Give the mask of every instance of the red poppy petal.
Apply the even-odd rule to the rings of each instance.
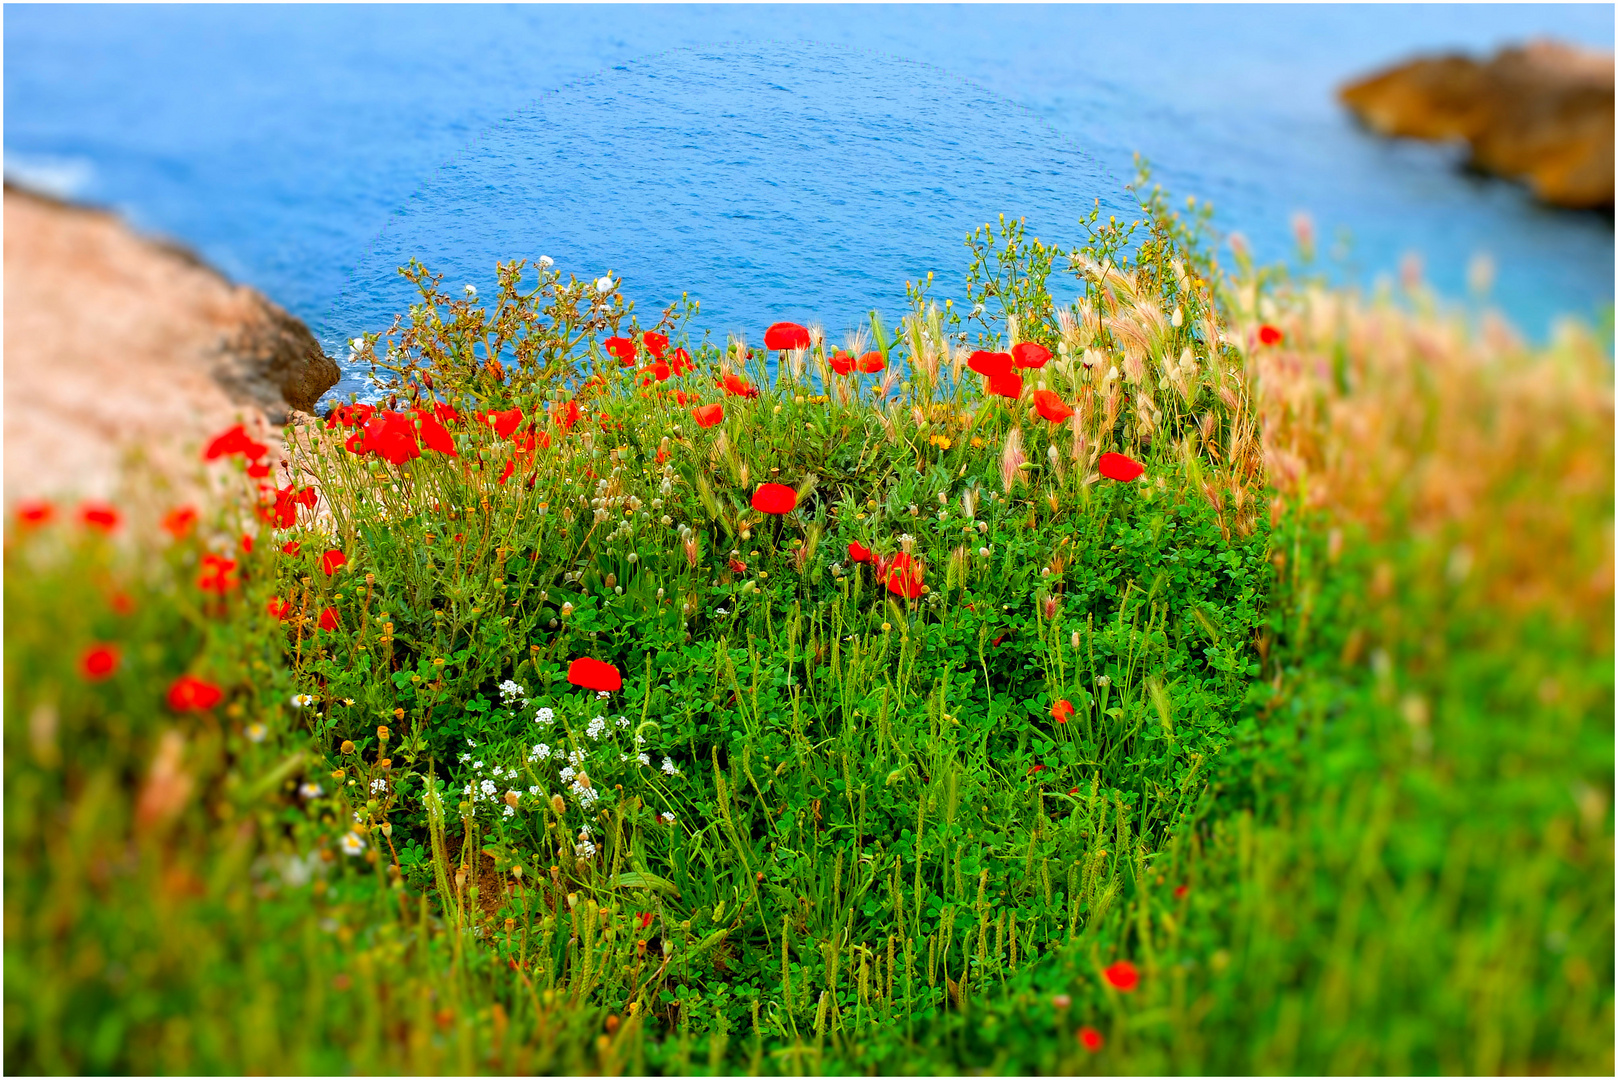
[[[1102,476],[1115,481],[1128,482],[1135,480],[1144,473],[1144,465],[1124,455],[1110,452],[1102,455],[1098,463],[1099,472]]]

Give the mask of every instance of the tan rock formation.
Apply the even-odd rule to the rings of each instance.
[[[1614,56],[1538,40],[1523,47],[1505,49],[1485,63],[1460,55],[1417,59],[1342,87],[1338,97],[1370,128],[1380,134],[1438,140],[1461,139],[1470,143],[1472,165],[1489,173],[1523,180],[1541,200],[1558,206],[1612,210],[1614,202]]]
[[[140,476],[174,485],[176,497],[196,489],[201,468],[200,450],[210,436],[239,421],[280,451],[279,425],[313,405],[341,374],[302,323],[249,287],[236,285],[177,245],[139,236],[112,214],[65,204],[6,185],[4,196],[4,475],[6,504],[34,496],[111,498],[138,459]]]

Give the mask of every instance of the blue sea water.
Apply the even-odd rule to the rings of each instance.
[[[611,270],[644,312],[689,293],[701,301],[700,329],[758,337],[773,320],[819,321],[838,336],[873,308],[897,315],[906,281],[936,270],[940,295],[959,295],[969,230],[1006,212],[1048,242],[1078,243],[1077,219],[1099,200],[1105,212],[1129,216],[1133,153],[1144,153],[1169,191],[1213,201],[1219,228],[1243,232],[1261,259],[1291,255],[1290,217],[1307,210],[1343,279],[1368,283],[1414,251],[1441,292],[1464,298],[1467,263],[1484,252],[1498,267],[1492,300],[1534,337],[1563,312],[1590,316],[1614,299],[1614,234],[1609,218],[1540,208],[1516,186],[1461,173],[1455,148],[1380,140],[1360,131],[1332,96],[1340,82],[1422,51],[1481,52],[1543,34],[1611,50],[1615,10],[1609,6],[513,6],[6,6],[4,14],[4,156],[8,176],[122,211],[141,228],[175,237],[304,318],[334,356],[354,333],[383,329],[411,298],[394,268],[416,256],[458,285],[492,286],[494,260],[547,255],[582,278]]]

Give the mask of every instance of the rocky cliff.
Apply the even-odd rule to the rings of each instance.
[[[1554,42],[1540,41],[1516,48],[1506,48],[1485,62],[1458,55],[1415,59],[1343,87],[1339,98],[1372,130],[1380,134],[1438,140],[1465,140],[1470,146],[1472,165],[1482,171],[1524,181],[1539,198],[1556,206],[1612,210],[1614,203],[1614,56],[1610,53],[1593,53]]]
[[[304,324],[251,288],[235,284],[177,245],[139,236],[113,214],[57,202],[7,185],[5,189],[4,472],[6,502],[46,495],[112,496],[126,462],[135,457],[183,491],[200,466],[198,451],[209,436],[240,421],[278,447],[277,428],[301,412],[307,412],[341,374]]]

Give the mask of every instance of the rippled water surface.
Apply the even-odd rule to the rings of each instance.
[[[1380,141],[1359,131],[1332,98],[1339,82],[1421,50],[1487,50],[1540,33],[1611,49],[1612,7],[652,7],[10,7],[5,15],[5,162],[8,175],[126,212],[141,227],[175,236],[306,319],[331,352],[356,331],[383,328],[410,296],[393,269],[413,255],[459,283],[492,286],[494,260],[547,254],[581,277],[612,269],[644,311],[690,293],[702,302],[701,329],[752,334],[774,319],[818,320],[837,333],[874,307],[896,313],[906,279],[937,270],[941,293],[959,292],[968,230],[1003,213],[1023,216],[1042,239],[1076,243],[1076,219],[1099,199],[1106,212],[1128,213],[1132,153],[1145,153],[1173,193],[1212,199],[1220,227],[1242,231],[1265,259],[1289,255],[1291,214],[1308,210],[1343,276],[1367,283],[1415,250],[1442,291],[1463,297],[1467,261],[1485,251],[1498,265],[1494,300],[1535,336],[1560,312],[1590,313],[1613,300],[1613,230],[1606,218],[1541,209],[1514,186],[1459,173],[1451,148]]]

